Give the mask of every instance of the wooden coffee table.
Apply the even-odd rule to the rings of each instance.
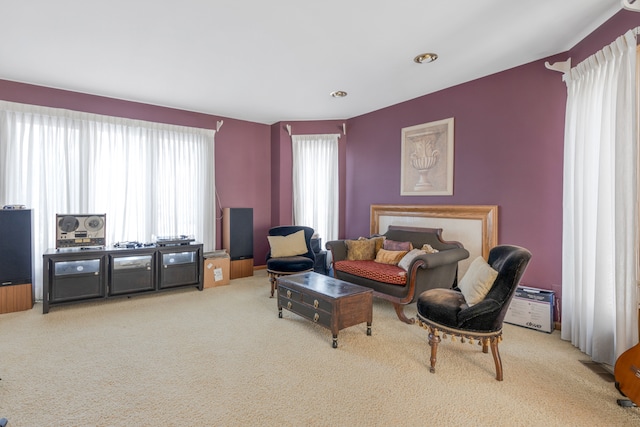
[[[282,309],[285,308],[290,311],[321,325],[331,330],[333,337],[333,348],[337,348],[337,338],[339,330],[361,323],[367,322],[367,335],[371,336],[373,291],[369,288],[364,287],[313,272],[304,273],[279,277],[277,281],[278,297],[278,316],[282,319]]]

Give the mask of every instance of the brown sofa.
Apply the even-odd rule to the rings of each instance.
[[[435,288],[450,288],[457,283],[458,262],[469,257],[469,252],[458,242],[443,241],[441,235],[443,229],[394,226],[390,226],[387,232],[382,235],[386,239],[398,242],[411,242],[413,248],[420,249],[426,244],[439,251],[436,253],[425,253],[414,258],[405,269],[396,265],[381,264],[373,260],[348,260],[348,240],[338,240],[327,242],[325,247],[331,252],[333,274],[335,278],[373,289],[374,296],[388,300],[393,304],[399,319],[410,324],[415,322],[414,318],[408,319],[404,313],[404,306],[415,301],[422,292]]]

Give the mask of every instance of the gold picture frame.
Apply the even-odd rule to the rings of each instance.
[[[401,132],[401,196],[442,195],[453,195],[454,142],[454,117],[446,119],[404,128]]]

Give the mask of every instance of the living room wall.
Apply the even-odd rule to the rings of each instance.
[[[223,124],[215,138],[216,176],[216,186],[218,198],[218,208],[231,207],[252,207],[254,211],[254,248],[259,261],[263,259],[267,249],[266,234],[271,225],[271,202],[270,127],[267,125],[140,103],[8,81],[0,79],[0,99],[9,101],[134,119],[216,130],[216,122],[223,119]],[[221,212],[217,212],[216,225],[216,248],[221,248]]]
[[[369,232],[369,209],[372,204],[436,205],[499,205],[499,242],[526,246],[534,255],[524,280],[527,285],[559,290],[561,274],[559,260],[561,253],[562,164],[563,119],[566,90],[559,74],[547,70],[541,62],[535,62],[348,120],[350,133],[347,151],[347,175],[346,236],[358,236]],[[400,196],[401,128],[454,117],[454,190],[452,196]],[[448,238],[445,229],[442,237]]]
[[[270,226],[291,223],[291,141],[284,124],[291,124],[294,134],[339,133],[346,121],[347,133],[340,138],[341,213],[340,237],[355,237],[369,233],[369,208],[371,204],[499,204],[499,243],[519,244],[530,249],[535,255],[524,278],[526,285],[555,290],[558,297],[561,293],[562,165],[566,88],[559,73],[547,70],[543,61],[554,62],[572,56],[574,65],[613,40],[628,29],[640,25],[640,13],[621,11],[568,52],[528,64],[380,110],[346,120],[290,122],[282,121],[271,126],[217,116],[7,81],[0,80],[0,99],[4,100],[144,120],[213,129],[219,119],[225,122],[216,137],[216,184],[220,207],[252,207],[254,211],[254,249],[255,265],[263,265],[268,246],[265,236]],[[454,196],[400,196],[400,145],[402,128],[450,117],[455,118]],[[217,248],[221,247],[221,218],[215,218],[217,226]],[[425,79],[430,77],[425,66]]]
[[[621,11],[568,52],[505,71],[348,120],[349,140],[347,147],[345,225],[345,237],[355,237],[369,233],[369,210],[371,204],[466,205],[499,205],[499,243],[521,245],[531,250],[533,258],[522,281],[526,285],[555,291],[557,297],[561,297],[562,257],[562,182],[564,123],[566,88],[560,73],[545,69],[544,62],[562,61],[573,55],[573,65],[610,43],[618,36],[640,24],[640,13]],[[400,183],[401,128],[450,118],[455,120],[454,192],[452,196],[400,196]],[[427,67],[424,78],[429,78]]]
[[[272,151],[271,155],[272,161],[272,225],[284,225],[293,224],[292,208],[293,204],[292,195],[293,188],[292,183],[292,146],[291,137],[286,129],[287,124],[291,126],[292,135],[325,134],[340,134],[339,143],[339,164],[340,186],[339,190],[340,206],[345,206],[346,199],[345,182],[343,178],[346,174],[346,151],[348,135],[343,135],[343,125],[347,120],[329,120],[325,121],[295,121],[279,122],[272,125]],[[344,214],[340,213],[339,233],[344,233]]]

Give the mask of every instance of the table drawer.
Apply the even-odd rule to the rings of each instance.
[[[317,296],[306,294],[302,294],[302,301],[303,303],[312,307],[315,309],[322,310],[329,313],[333,311],[333,304],[329,301],[317,297]]]
[[[319,297],[295,290],[285,286],[279,285],[278,290],[278,294],[291,300],[301,302],[315,309],[322,310],[326,312],[333,312],[333,304],[325,299],[319,298]]]
[[[278,295],[284,298],[287,298],[296,301],[302,301],[302,294],[298,291],[289,288],[281,285],[279,285],[278,288]]]
[[[325,327],[330,328],[331,326],[331,314],[321,310],[316,310],[311,306],[282,297],[280,297],[280,305],[290,311],[308,319]]]

